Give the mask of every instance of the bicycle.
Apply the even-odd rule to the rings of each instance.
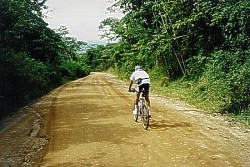
[[[137,122],[138,120],[138,116],[140,116],[143,128],[144,128],[146,131],[149,126],[149,118],[150,120],[149,112],[149,108],[147,103],[145,99],[145,97],[146,93],[144,89],[143,88],[140,94],[138,105],[138,111],[137,109],[138,113],[136,114],[134,114],[134,121]],[[131,92],[139,92],[134,89],[132,89]]]

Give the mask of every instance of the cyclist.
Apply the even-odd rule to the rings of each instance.
[[[135,101],[135,108],[133,112],[133,114],[137,114],[138,110],[138,103],[141,91],[144,87],[145,91],[146,95],[145,94],[145,99],[148,104],[149,108],[149,115],[151,118],[150,108],[149,91],[150,84],[150,80],[149,75],[140,67],[142,66],[135,66],[135,70],[132,74],[130,78],[129,91],[130,93],[134,80],[137,86],[137,89],[139,89],[136,94]]]

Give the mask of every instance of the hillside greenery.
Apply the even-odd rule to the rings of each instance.
[[[145,70],[149,71],[152,80],[154,84],[151,88],[189,101],[208,111],[226,113],[245,116],[246,120],[250,114],[249,108],[250,102],[250,1],[246,0],[181,0],[177,1],[161,0],[116,0],[114,5],[108,9],[112,12],[118,10],[124,14],[123,19],[112,18],[108,18],[102,21],[99,27],[102,32],[102,37],[112,40],[118,40],[118,43],[107,45],[102,52],[107,62],[104,67],[109,67],[116,70],[118,75],[128,77],[133,70],[135,65],[140,64]]]
[[[88,75],[92,71],[101,71],[112,69],[119,77],[127,79],[133,71],[135,65],[141,65],[150,75],[152,83],[151,89],[156,92],[183,99],[206,111],[228,113],[239,116],[249,122],[250,110],[250,8],[250,1],[246,0],[180,0],[176,1],[162,0],[114,0],[114,5],[107,9],[111,12],[119,11],[123,13],[124,17],[120,19],[116,18],[106,18],[100,24],[101,37],[115,42],[104,45],[99,45],[91,47],[86,43],[69,36],[69,32],[65,26],[52,30],[45,21],[43,11],[49,9],[45,4],[46,0],[1,0],[0,5],[0,110],[0,118],[10,114],[32,101],[68,81]]]
[[[66,27],[62,26],[56,30],[50,29],[44,20],[44,16],[42,11],[47,9],[45,1],[35,0],[1,0],[0,3],[0,81],[0,118],[9,115],[25,105],[67,81],[88,75],[90,71],[90,65],[87,64],[86,57],[80,55],[78,51],[87,43],[78,41],[76,39],[69,36],[69,32]]]

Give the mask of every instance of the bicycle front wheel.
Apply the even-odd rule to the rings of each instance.
[[[150,119],[149,115],[149,111],[147,103],[146,103],[144,100],[142,104],[142,108],[141,113],[142,111],[141,117],[142,125],[145,130],[147,130],[147,129],[149,126],[149,117]]]

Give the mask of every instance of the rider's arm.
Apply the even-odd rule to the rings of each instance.
[[[131,79],[129,86],[129,91],[131,91],[131,86],[132,88],[133,81]]]
[[[134,72],[133,72],[130,77],[130,79],[129,90],[127,91],[131,92],[131,87],[132,89],[133,82],[135,79]]]

